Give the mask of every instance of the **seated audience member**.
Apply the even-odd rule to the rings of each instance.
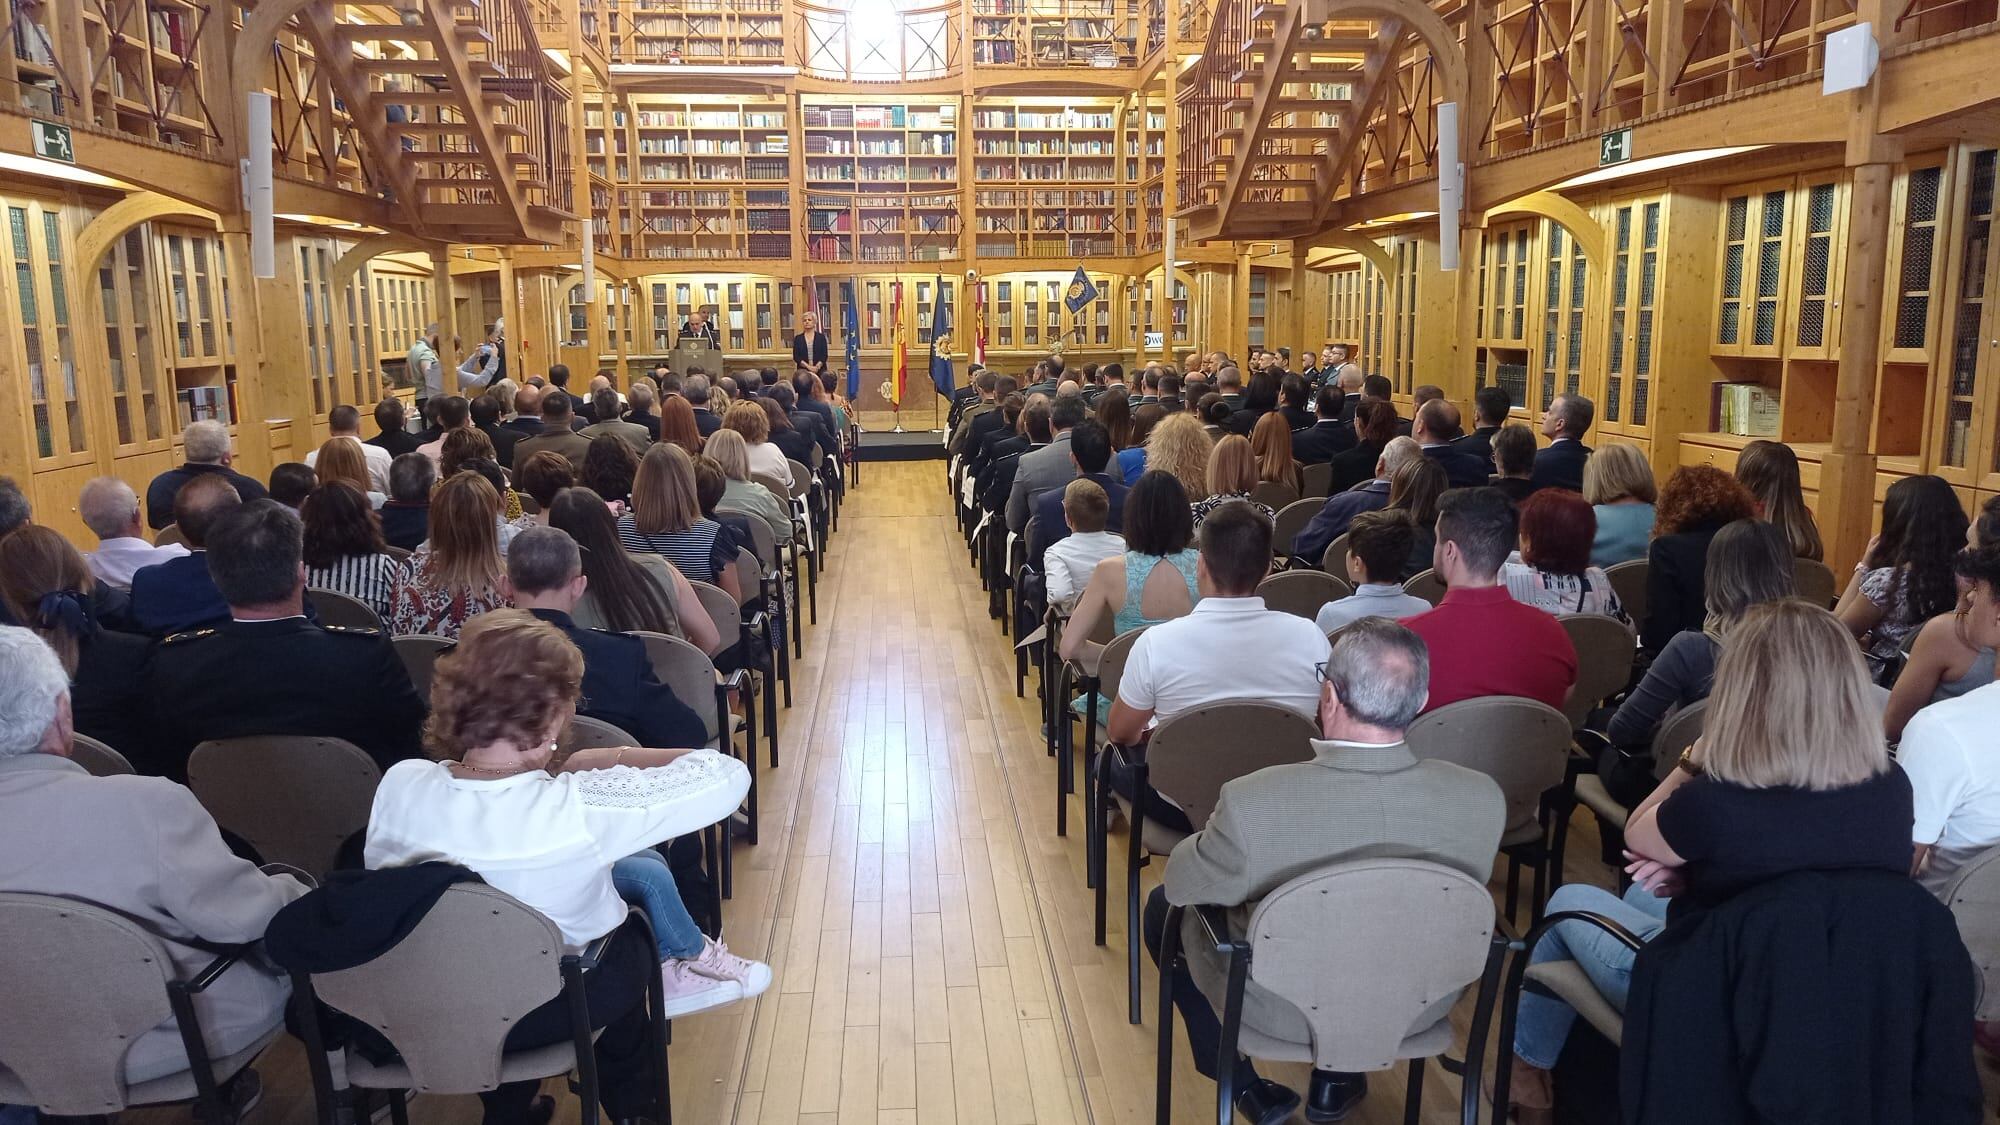
[[[1357,406],[1351,423],[1357,439],[1351,447],[1333,456],[1330,461],[1331,469],[1330,495],[1341,493],[1374,477],[1382,453],[1387,444],[1397,436],[1397,414],[1394,406],[1388,402],[1370,399],[1375,404],[1364,410]]]
[[[1199,600],[1198,555],[1189,545],[1193,537],[1191,511],[1178,480],[1168,473],[1149,469],[1127,497],[1124,528],[1125,553],[1098,563],[1085,586],[1061,640],[1060,656],[1071,660],[1096,647],[1089,641],[1104,613],[1113,615],[1113,635],[1187,615]]]
[[[540,407],[544,397],[543,391],[531,383],[518,388],[513,397],[513,416],[500,425],[517,434],[520,441],[539,435],[543,430]]]
[[[1405,591],[1400,580],[1415,542],[1415,528],[1409,513],[1403,510],[1364,512],[1354,517],[1349,527],[1345,573],[1354,590],[1352,595],[1326,603],[1319,611],[1314,622],[1321,632],[1329,634],[1362,618],[1402,619],[1432,610],[1432,604]]]
[[[1537,444],[1533,432],[1526,425],[1511,423],[1501,427],[1491,439],[1491,457],[1498,479],[1491,484],[1516,505],[1525,501],[1536,489],[1531,479]]]
[[[1657,488],[1650,464],[1635,446],[1616,442],[1599,449],[1585,465],[1583,498],[1592,505],[1597,527],[1589,558],[1593,566],[1606,568],[1627,561],[1645,558],[1655,522]]]
[[[1422,451],[1413,440],[1396,439],[1385,444],[1377,458],[1373,478],[1329,496],[1321,509],[1295,537],[1290,547],[1290,554],[1312,566],[1317,564],[1333,541],[1346,532],[1352,520],[1361,513],[1378,510],[1387,506],[1394,476],[1404,466],[1422,459]],[[1361,417],[1372,417],[1372,411],[1363,411]]]
[[[1858,563],[1835,612],[1863,644],[1870,667],[1878,676],[1895,664],[1903,641],[1930,618],[1953,610],[1958,598],[1951,568],[1954,556],[1966,539],[1968,521],[1953,488],[1939,476],[1921,475],[1904,478],[1891,485],[1884,495],[1881,530],[1862,561]]]
[[[1519,548],[1506,560],[1501,577],[1510,594],[1518,601],[1556,615],[1574,613],[1605,615],[1623,622],[1628,620],[1605,572],[1588,561],[1596,530],[1592,506],[1579,494],[1559,487],[1535,491],[1519,508]]]
[[[426,408],[432,421],[435,436],[425,441],[418,450],[438,465],[441,478],[447,478],[452,474],[442,465],[443,447],[445,437],[459,430],[470,430],[472,426],[468,399],[453,394],[436,397],[428,401]]]
[[[1514,506],[1497,489],[1452,489],[1441,499],[1433,567],[1448,589],[1439,607],[1405,621],[1429,645],[1431,676],[1429,711],[1461,700],[1491,696],[1522,696],[1561,709],[1577,677],[1577,658],[1567,634],[1551,615],[1516,601],[1501,582],[1501,570],[1516,545],[1518,525]]]
[[[364,442],[360,436],[360,413],[351,405],[342,404],[334,407],[328,414],[329,437],[345,439],[360,447],[367,468],[369,487],[363,491],[387,493],[389,468],[395,454],[381,445]],[[308,467],[317,468],[318,450],[308,452],[305,463]]]
[[[989,416],[996,416],[1000,423],[987,429],[966,457],[964,475],[977,480],[990,480],[991,467],[1000,457],[1023,450],[1026,445],[1017,440],[1023,433],[1022,415],[1029,405],[1028,397],[1017,392],[1005,396],[994,409],[975,416],[973,422]],[[1038,399],[1044,420],[1047,416],[1048,404],[1046,399]]]
[[[426,708],[388,637],[379,631],[317,626],[305,618],[301,524],[296,516],[273,502],[234,507],[215,523],[207,565],[228,604],[228,618],[214,627],[166,638],[151,664],[147,684],[158,754],[151,762],[134,761],[140,772],[183,779],[188,756],[201,741],[252,735],[303,735],[346,739],[384,767],[419,753],[419,736]]]
[[[514,474],[514,484],[517,490],[533,501],[536,511],[527,517],[523,527],[547,524],[549,508],[557,494],[577,483],[575,472],[567,459],[556,453],[544,450],[524,458]]]
[[[1178,480],[1191,503],[1198,502],[1208,496],[1208,462],[1215,444],[1193,413],[1170,415],[1157,425],[1148,440],[1146,470],[1167,472]]]
[[[669,1014],[687,1014],[730,1003],[769,987],[769,968],[734,956],[695,927],[655,846],[728,817],[748,791],[748,773],[740,763],[704,749],[595,748],[576,752],[550,773],[555,742],[576,711],[585,670],[578,648],[554,626],[514,609],[474,623],[458,647],[438,661],[433,689],[438,711],[425,740],[436,760],[404,762],[385,773],[371,809],[364,859],[371,870],[439,859],[462,865],[556,923],[566,947],[579,947],[612,935],[598,963],[586,976],[591,1022],[604,1028],[593,1044],[603,1109],[613,1120],[656,1116],[645,999],[647,978],[659,974]],[[558,996],[516,1022],[507,1039],[513,1049],[570,1042],[572,1031],[566,997]],[[507,1083],[481,1095],[487,1122],[542,1120],[551,1107],[534,1104],[539,1080]],[[624,895],[640,900],[654,926],[656,948],[646,948],[639,928],[627,927]],[[492,684],[510,684],[509,707],[492,707]]]
[[[391,493],[378,512],[385,544],[412,552],[429,537],[429,510],[431,495],[437,480],[435,466],[420,454],[400,454],[391,465]]]
[[[711,657],[722,648],[716,624],[701,608],[697,594],[687,579],[662,556],[651,552],[627,553],[619,542],[616,518],[604,500],[589,488],[569,488],[558,494],[548,513],[549,525],[568,533],[583,553],[583,573],[589,584],[571,614],[580,627],[618,632],[655,632],[685,638]]]
[[[226,481],[243,501],[266,497],[268,491],[263,484],[232,469],[233,455],[231,439],[227,425],[219,421],[209,419],[190,423],[182,432],[185,461],[181,466],[166,471],[155,477],[149,486],[146,499],[149,526],[156,531],[173,522],[175,498],[185,484],[203,476],[214,476]]]
[[[630,444],[613,435],[601,434],[592,439],[578,482],[598,493],[609,502],[622,505],[629,502],[632,483],[637,473],[638,459]]]
[[[373,408],[373,418],[379,431],[374,437],[367,439],[366,443],[384,450],[393,458],[417,451],[420,442],[406,428],[406,408],[401,400],[393,397],[385,397]]]
[[[1072,481],[1061,493],[1061,516],[1067,533],[1048,547],[1043,556],[1046,595],[1049,604],[1068,608],[1079,598],[1092,573],[1099,564],[1124,553],[1127,545],[1120,534],[1106,530],[1110,514],[1110,501],[1103,484],[1087,476]]]
[[[1275,515],[1269,506],[1251,499],[1250,494],[1258,482],[1258,462],[1247,437],[1229,432],[1210,449],[1207,466],[1208,495],[1192,505],[1192,517],[1197,535],[1206,516],[1229,502],[1244,502],[1270,519]]]
[[[805,440],[801,447],[807,455],[798,459],[803,464],[810,464],[811,448],[817,446],[827,458],[836,458],[839,453],[838,435],[831,429],[830,410],[827,417],[800,405],[796,390],[788,383],[778,382],[766,392],[766,397],[776,404],[792,426]]]
[[[103,627],[92,608],[93,578],[83,558],[57,531],[30,524],[0,539],[0,603],[8,617],[32,630],[55,652],[70,680],[70,705],[74,730],[128,753],[143,754],[150,732],[144,717],[143,683],[153,647],[148,638]]]
[[[711,383],[706,375],[691,375],[684,384],[682,394],[692,410],[699,436],[705,438],[722,428],[722,418],[711,408],[714,394]]]
[[[505,571],[498,531],[501,503],[498,493],[486,479],[470,469],[444,481],[435,491],[430,514],[430,538],[403,563],[392,590],[387,627],[394,636],[419,633],[456,638],[468,618],[508,605],[500,580]]]
[[[1491,440],[1509,420],[1512,406],[1511,396],[1505,388],[1495,385],[1478,388],[1473,397],[1475,429],[1452,442],[1461,451],[1474,455],[1484,464],[1490,464],[1492,459]]]
[[[1252,451],[1257,463],[1259,482],[1276,484],[1297,491],[1302,485],[1302,478],[1292,452],[1291,431],[1283,415],[1274,412],[1258,420],[1250,435]],[[1279,420],[1267,422],[1274,415]]]
[[[490,461],[498,468],[493,446],[485,434],[470,426],[447,432],[441,439],[438,467],[438,479],[446,479],[472,467],[470,463],[476,460]]]
[[[1755,606],[1794,596],[1795,586],[1788,545],[1771,525],[1747,519],[1728,524],[1716,536],[1708,552],[1704,585],[1707,613],[1702,629],[1677,633],[1648,667],[1640,683],[1617,708],[1605,732],[1611,746],[1600,758],[1599,773],[1610,795],[1629,807],[1642,799],[1655,783],[1651,745],[1660,724],[1675,710],[1707,698],[1712,690],[1714,671],[1726,637],[1745,613]]]
[[[490,457],[474,456],[459,462],[459,472],[475,474],[485,480],[499,499],[500,510],[494,517],[498,549],[503,560],[513,537],[526,527],[537,525],[531,520],[524,519],[523,496],[509,488],[507,476]]]
[[[346,481],[333,481],[314,490],[301,509],[303,560],[307,569],[306,583],[310,588],[336,591],[366,603],[379,617],[386,617],[401,560],[387,552],[378,517],[365,496]]]
[[[540,403],[542,428],[535,436],[525,438],[515,445],[514,454],[517,461],[546,450],[562,455],[580,472],[590,442],[572,429],[575,418],[571,396],[556,390],[542,396]]]
[[[386,501],[386,494],[374,489],[365,460],[359,455],[357,443],[335,438],[329,440],[316,452],[318,467],[315,471],[312,486],[305,491],[308,496],[313,487],[335,481],[342,481],[361,491],[372,507],[378,507]],[[274,489],[272,498],[298,511],[304,502],[305,495],[300,495],[296,503],[289,502]],[[455,431],[446,438],[448,444],[464,432],[484,442],[484,437],[475,431]],[[490,451],[491,447],[488,443],[485,448]]]
[[[1910,647],[1908,657],[1897,676],[1884,710],[1885,733],[1891,745],[1896,744],[1908,719],[1922,707],[1948,699],[1958,698],[1995,680],[1995,649],[1972,643],[1968,621],[1969,603],[1965,576],[1961,571],[1957,582],[1961,593],[1956,613],[1941,614],[1924,623]],[[1988,499],[1968,528],[1966,547],[1972,551],[2000,544],[2000,498]]]
[[[1147,450],[1151,435],[1167,414],[1158,403],[1147,403],[1134,410],[1132,415],[1131,444],[1118,450],[1116,461],[1116,475],[1128,488],[1135,484],[1147,467]]]
[[[1992,734],[2000,720],[2000,687],[1991,684],[1922,708],[1904,725],[1897,760],[1914,791],[1914,840],[1917,847],[1916,873],[1927,888],[1942,897],[1959,867],[2000,841],[2000,761],[1992,752]],[[2000,548],[1986,547],[1962,552],[1956,565],[1960,576],[1970,581],[1969,604],[1961,622],[1968,641],[1990,653],[2000,644]]]
[[[659,432],[657,440],[670,442],[680,446],[692,456],[705,452],[707,439],[722,427],[718,424],[714,430],[702,431],[698,414],[683,397],[675,395],[668,397],[658,420]]]
[[[659,439],[661,419],[656,409],[658,393],[651,381],[643,378],[635,381],[627,397],[627,406],[625,421],[642,427],[647,431],[648,444]],[[682,404],[686,406],[687,400],[676,395]]]
[[[1401,624],[1360,618],[1330,647],[1317,699],[1317,717],[1325,740],[1313,740],[1314,760],[1271,767],[1228,782],[1205,827],[1176,846],[1145,908],[1143,938],[1157,962],[1170,905],[1228,907],[1231,935],[1241,941],[1258,900],[1301,874],[1347,859],[1399,858],[1441,864],[1481,881],[1489,878],[1506,818],[1504,795],[1492,778],[1449,762],[1416,759],[1404,742],[1405,729],[1423,708],[1429,679],[1423,643]],[[1184,966],[1171,984],[1197,1070],[1212,1079],[1222,1032],[1212,999],[1226,988],[1227,963],[1200,933],[1200,922],[1190,911],[1183,919]],[[1247,1058],[1235,1062],[1236,1109],[1246,1121],[1266,1125],[1289,1120],[1301,1101],[1296,1092],[1259,1076]],[[1314,1069],[1305,1105],[1309,1121],[1330,1121],[1344,1118],[1366,1096],[1366,1076]],[[1242,1020],[1247,1028],[1304,1025],[1292,1002],[1252,981],[1245,986]],[[1458,997],[1441,996],[1420,1026],[1446,1014]]]
[[[288,875],[266,875],[227,848],[215,823],[188,789],[157,778],[133,776],[96,778],[69,759],[71,696],[63,665],[45,643],[23,628],[0,628],[0,850],[0,892],[54,896],[112,910],[162,943],[172,965],[152,967],[154,990],[162,970],[179,979],[192,979],[214,960],[218,948],[259,941],[272,915],[307,889]],[[282,1025],[289,994],[286,979],[253,957],[233,966],[204,990],[188,996],[213,1058],[247,1050]],[[134,1037],[124,1048],[123,1081],[137,1084],[189,1069],[181,1030],[172,1018]],[[230,1106],[247,1110],[260,1086],[257,1074],[246,1068],[220,1092]]]
[[[982,510],[992,513],[997,523],[1004,523],[1004,512],[1022,456],[1049,443],[1052,437],[1051,416],[1051,399],[1038,395],[1024,399],[1014,394],[996,412],[1004,418],[1011,414],[1015,416],[1005,436],[990,442],[992,457],[983,469],[973,475],[975,497]]]
[[[1285,374],[1280,377],[1280,394],[1281,404],[1278,409],[1285,421],[1285,435],[1288,439],[1291,431],[1314,425],[1316,418],[1309,404],[1310,385],[1304,377]]]
[[[1752,497],[1728,473],[1712,466],[1696,465],[1678,467],[1669,477],[1659,496],[1652,542],[1648,549],[1647,618],[1641,632],[1642,649],[1656,654],[1680,631],[1701,628],[1707,612],[1704,584],[1708,546],[1723,526],[1740,519],[1755,518]]]
[[[1078,474],[1078,470],[1070,449],[1071,431],[1088,418],[1087,408],[1078,395],[1057,395],[1049,410],[1053,436],[1047,446],[1024,453],[1019,460],[1004,511],[1007,530],[1025,534],[1029,519],[1036,509],[1036,503],[1045,492],[1058,491]]]
[[[1450,487],[1477,487],[1487,485],[1489,474],[1488,461],[1458,448],[1453,442],[1462,435],[1461,416],[1457,407],[1442,397],[1425,402],[1415,415],[1411,435],[1423,449],[1425,456],[1435,462],[1446,471]]]
[[[268,497],[296,512],[302,504],[304,499],[319,482],[319,476],[313,468],[301,462],[285,462],[275,465],[270,476],[267,491]]]
[[[118,478],[106,476],[92,479],[83,486],[78,499],[78,515],[99,541],[97,549],[86,556],[89,568],[97,580],[121,589],[129,589],[133,575],[139,569],[185,556],[190,552],[178,542],[154,546],[144,538],[144,521],[137,495],[130,486]]]
[[[1701,738],[1632,814],[1624,831],[1633,885],[1624,896],[1587,884],[1565,884],[1550,898],[1546,912],[1583,911],[1607,916],[1645,942],[1659,934],[1669,919],[1678,927],[1753,887],[1795,871],[1865,869],[1907,875],[1911,865],[1912,783],[1890,759],[1876,726],[1878,710],[1862,659],[1838,622],[1826,610],[1788,598],[1752,608],[1731,631],[1718,663]],[[1559,998],[1531,992],[1521,998],[1513,1046],[1522,1065],[1514,1075],[1513,1100],[1522,1108],[1545,1109],[1554,1103],[1550,1075],[1577,1014]],[[1624,1009],[1636,953],[1586,922],[1564,922],[1548,933],[1531,953],[1531,964],[1573,959],[1613,1008]]]
[[[1435,542],[1435,528],[1439,501],[1450,483],[1445,472],[1431,457],[1415,457],[1407,460],[1392,474],[1387,506],[1383,509],[1408,513],[1412,530],[1412,547],[1403,567],[1402,576],[1404,580],[1432,567]]]
[[[1088,418],[1074,426],[1070,432],[1069,452],[1078,478],[1098,484],[1106,496],[1109,509],[1103,528],[1117,534],[1122,527],[1123,505],[1129,489],[1106,472],[1111,459],[1112,448],[1105,427]],[[1070,532],[1064,518],[1066,487],[1046,491],[1036,502],[1029,525],[1028,558],[1044,556],[1049,546],[1059,541]]]
[[[589,439],[608,436],[621,440],[637,454],[643,453],[653,440],[650,432],[643,424],[621,420],[618,392],[607,386],[593,391],[592,398],[594,422],[579,432],[579,436]]]
[[[771,422],[769,416],[757,401],[746,401],[731,406],[722,419],[724,427],[735,431],[742,437],[752,474],[768,477],[789,486],[792,481],[789,457],[782,449],[771,441]]]
[[[788,461],[809,466],[815,441],[812,436],[800,428],[804,421],[795,422],[778,400],[767,395],[752,401],[766,414],[769,433],[768,442],[784,454]]]
[[[159,637],[216,623],[229,617],[228,607],[211,576],[205,549],[212,527],[223,514],[242,505],[239,494],[224,477],[205,475],[190,480],[173,499],[174,522],[192,553],[134,573],[131,601],[132,618],[141,631]]]
[[[665,442],[653,445],[642,460],[633,488],[633,503],[618,519],[619,539],[627,551],[661,554],[690,580],[712,583],[739,600],[742,596],[735,563],[738,546],[733,535],[719,523],[702,515],[693,461],[681,447]]]
[[[1592,451],[1582,443],[1594,418],[1594,404],[1586,397],[1572,393],[1556,396],[1543,416],[1542,433],[1552,442],[1536,454],[1532,480],[1535,488],[1557,487],[1581,493],[1585,465]]]
[[[1271,523],[1248,504],[1232,503],[1220,507],[1203,523],[1197,568],[1201,598],[1188,615],[1150,627],[1132,647],[1105,730],[1107,741],[1136,746],[1156,724],[1196,708],[1227,700],[1251,699],[1273,703],[1309,716],[1316,713],[1320,695],[1316,669],[1328,656],[1328,639],[1315,624],[1292,614],[1267,609],[1255,590],[1269,571],[1272,558]],[[1149,800],[1146,814],[1164,827],[1183,832],[1194,831],[1184,814],[1166,802]],[[1134,777],[1114,770],[1109,783],[1129,799],[1133,796]],[[1253,678],[1216,674],[1218,669],[1257,669]]]
[[[1783,531],[1797,558],[1819,561],[1824,558],[1824,546],[1812,514],[1804,499],[1797,455],[1790,446],[1770,440],[1757,440],[1747,444],[1739,454],[1735,468],[1735,476],[1753,496],[1759,518],[1769,521]]]
[[[721,510],[753,517],[762,521],[770,529],[775,545],[782,546],[790,544],[794,533],[793,519],[787,503],[776,496],[767,488],[751,479],[747,445],[739,432],[718,429],[703,447],[725,474],[724,495],[718,506]]]
[[[722,526],[726,533],[725,538],[739,551],[752,549],[755,517],[732,511],[723,511],[718,508],[726,489],[727,477],[711,457],[695,457],[693,466],[697,500],[701,516]]]
[[[504,468],[512,468],[514,449],[523,435],[500,424],[502,410],[501,401],[495,393],[489,392],[471,400],[469,410],[473,427],[487,438],[494,452],[494,458]],[[376,491],[387,491],[384,487]]]
[[[1354,447],[1357,439],[1354,427],[1344,418],[1345,396],[1337,383],[1330,381],[1321,386],[1315,398],[1315,420],[1310,426],[1293,432],[1291,439],[1294,459],[1301,465],[1329,463],[1336,455]]]

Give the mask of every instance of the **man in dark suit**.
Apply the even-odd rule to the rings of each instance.
[[[1182,377],[1169,371],[1161,374],[1158,380],[1158,392],[1157,403],[1166,414],[1178,413],[1185,409]]]
[[[1026,389],[1029,394],[1041,393],[1053,398],[1058,392],[1061,383],[1062,365],[1060,356],[1053,356],[1037,362],[1034,369],[1035,382]]]
[[[560,394],[567,398],[570,404],[570,414],[572,419],[580,417],[589,406],[586,400],[569,392],[568,385],[571,375],[569,368],[563,364],[555,364],[550,367],[548,377],[552,392]]]
[[[502,423],[502,427],[514,433],[518,441],[539,436],[543,431],[543,423],[540,415],[541,405],[544,400],[544,390],[532,385],[525,385],[518,389],[514,397],[515,417]]]
[[[429,537],[429,500],[436,483],[437,469],[428,458],[418,453],[399,456],[391,463],[389,496],[378,512],[385,543],[412,552]]]
[[[1222,395],[1222,400],[1229,408],[1232,413],[1242,410],[1244,403],[1244,388],[1242,371],[1234,366],[1225,366],[1216,373],[1214,389]]]
[[[687,378],[683,388],[683,393],[693,410],[698,432],[704,439],[722,428],[722,420],[709,406],[711,399],[711,383],[706,375],[695,375]]]
[[[1582,441],[1594,419],[1594,404],[1586,397],[1574,394],[1556,396],[1543,416],[1542,434],[1551,439],[1551,444],[1537,453],[1531,481],[1535,488],[1557,487],[1581,492],[1584,468],[1591,451]]]
[[[988,436],[1004,429],[1005,419],[1001,411],[996,408],[975,414],[965,423],[966,437],[961,450],[969,456],[976,455],[981,449]],[[1002,402],[1018,390],[1018,381],[1011,377],[1001,376],[996,379],[994,385],[994,403]]]
[[[1445,470],[1450,487],[1478,487],[1487,484],[1491,473],[1490,464],[1452,446],[1452,441],[1460,435],[1460,414],[1456,406],[1443,398],[1435,398],[1425,402],[1416,412],[1411,435],[1418,443],[1426,456]]]
[[[1365,378],[1354,364],[1345,364],[1338,369],[1338,375],[1324,380],[1322,384],[1336,387],[1342,394],[1341,422],[1351,423],[1356,410],[1363,398]]]
[[[1319,388],[1316,398],[1316,422],[1311,426],[1294,432],[1292,438],[1294,460],[1304,464],[1317,464],[1329,462],[1336,455],[1354,447],[1358,439],[1350,422],[1341,421],[1345,396],[1337,384],[1329,382]]]
[[[985,496],[994,479],[996,468],[1002,459],[1016,458],[1032,446],[1028,429],[1028,420],[1024,417],[1030,402],[1018,393],[1009,396],[997,412],[1003,419],[1003,424],[984,438],[980,447],[968,462],[966,471],[973,481],[975,500]],[[1048,399],[1038,397],[1032,401],[1037,407],[1039,432],[1047,434]],[[1007,424],[1004,419],[1010,415],[1014,418],[1013,424]]]
[[[184,779],[188,755],[203,740],[255,735],[302,735],[343,739],[365,751],[382,769],[422,753],[421,730],[427,709],[387,636],[376,630],[316,626],[305,616],[301,525],[296,515],[271,501],[259,501],[232,508],[210,527],[208,567],[228,606],[225,618],[216,624],[166,637],[148,673],[147,693],[157,734],[153,758],[138,764],[142,773]]]
[[[212,475],[195,478],[177,492],[173,508],[174,521],[191,553],[135,572],[132,585],[132,618],[144,632],[159,637],[228,619],[229,608],[211,576],[205,546],[211,530],[222,516],[243,502],[226,480]]]
[[[948,434],[955,432],[965,409],[980,400],[981,395],[976,383],[980,374],[986,370],[982,364],[970,364],[967,373],[967,384],[954,390],[951,399],[945,431]]]
[[[514,605],[561,629],[580,650],[584,665],[579,712],[624,729],[646,747],[697,748],[707,745],[709,734],[696,711],[656,678],[643,641],[632,635],[579,628],[571,616],[588,583],[582,572],[580,550],[565,531],[544,525],[521,532],[509,546],[506,581]]]
[[[496,459],[500,465],[512,469],[514,445],[521,439],[521,434],[499,425],[500,409],[498,400],[489,394],[481,394],[470,403],[470,415],[474,426],[488,437],[495,449]]]
[[[1113,453],[1108,432],[1096,420],[1084,420],[1070,430],[1070,453],[1080,478],[1094,481],[1103,488],[1109,501],[1109,512],[1104,530],[1122,534],[1122,506],[1128,490],[1121,481],[1105,472]],[[1063,514],[1064,489],[1050,489],[1037,500],[1028,527],[1028,559],[1041,559],[1048,546],[1067,538],[1070,530]]]
[[[185,463],[158,475],[147,488],[146,501],[149,524],[156,531],[171,523],[176,493],[189,482],[202,476],[215,476],[227,481],[241,499],[247,501],[268,496],[265,484],[231,469],[233,455],[228,427],[221,421],[203,420],[189,424],[183,431]]]
[[[1511,396],[1503,387],[1489,386],[1478,389],[1474,395],[1475,429],[1452,443],[1457,449],[1477,457],[1483,462],[1491,463],[1491,440],[1506,423],[1511,410]]]
[[[406,411],[402,401],[393,397],[385,397],[374,407],[373,416],[379,430],[377,435],[368,439],[366,443],[387,450],[392,457],[415,451],[420,443],[405,429]]]
[[[1049,399],[1038,396],[1028,401],[1020,416],[1021,433],[995,444],[992,459],[983,476],[983,482],[977,492],[982,507],[1002,517],[1022,457],[1033,451],[1047,446],[1053,438]]]

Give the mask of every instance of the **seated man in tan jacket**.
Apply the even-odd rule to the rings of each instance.
[[[287,875],[267,875],[229,850],[215,823],[187,788],[162,778],[133,776],[94,777],[69,759],[72,731],[67,677],[55,654],[36,634],[24,628],[0,627],[0,891],[58,896],[106,907],[137,923],[163,942],[179,978],[191,978],[216,958],[215,947],[259,941],[272,915],[308,889]],[[213,1059],[246,1050],[281,1023],[289,989],[284,977],[252,958],[229,967],[210,988],[192,998]],[[134,1039],[125,1055],[125,1079],[134,1084],[187,1070],[189,1065],[176,1024],[171,1019]],[[256,1075],[245,1069],[224,1093],[238,1111],[255,1097]]]
[[[1342,859],[1399,858],[1439,863],[1487,881],[1505,823],[1505,801],[1499,786],[1485,775],[1442,761],[1417,761],[1403,740],[1406,726],[1422,711],[1428,692],[1428,656],[1421,638],[1393,620],[1367,617],[1346,627],[1321,670],[1320,722],[1326,739],[1314,741],[1313,761],[1268,768],[1224,784],[1208,824],[1176,846],[1144,912],[1144,939],[1157,961],[1169,904],[1229,906],[1232,931],[1240,937],[1258,900],[1290,880]],[[1191,911],[1184,918],[1183,941],[1187,967],[1174,981],[1174,1000],[1182,1015],[1198,1071],[1211,1078],[1221,1035],[1215,1008],[1224,992],[1227,965],[1203,936]],[[1283,1123],[1300,1105],[1296,1092],[1258,1076],[1247,1059],[1237,1059],[1235,1077],[1238,1112],[1255,1125]],[[1341,1120],[1366,1094],[1365,1076],[1314,1070],[1305,1109],[1309,1121]],[[1251,982],[1246,985],[1243,1020],[1246,1026],[1297,1027],[1304,1019],[1289,1002]]]

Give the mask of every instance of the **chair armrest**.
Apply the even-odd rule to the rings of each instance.
[[[214,983],[230,968],[245,958],[252,951],[255,943],[245,943],[224,948],[217,958],[211,962],[192,977],[180,983],[187,993],[196,994],[203,992]]]
[[[759,611],[743,621],[743,628],[753,634],[764,632],[766,625],[767,615],[764,611]]]
[[[1562,911],[1545,916],[1541,921],[1531,928],[1518,947],[1531,952],[1542,938],[1553,926],[1566,921],[1582,922],[1599,928],[1632,952],[1638,952],[1645,943],[1625,927],[1607,916],[1588,911]]]
[[[1219,953],[1230,956],[1237,948],[1248,949],[1247,943],[1231,937],[1226,911],[1223,907],[1213,904],[1196,904],[1192,909],[1207,938]]]
[[[721,686],[741,692],[747,689],[750,683],[749,671],[742,669],[737,669],[721,679]]]

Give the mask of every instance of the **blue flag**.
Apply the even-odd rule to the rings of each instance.
[[[950,337],[952,329],[952,317],[941,273],[935,281],[936,299],[930,333],[930,376],[938,394],[948,399],[953,395],[954,381]]]
[[[1065,307],[1073,314],[1077,313],[1099,296],[1099,290],[1087,276],[1083,267],[1079,265],[1067,289],[1064,300]]]
[[[847,377],[846,397],[852,402],[859,401],[861,372],[860,359],[860,336],[853,281],[841,283],[841,291],[844,310],[843,329]]]

